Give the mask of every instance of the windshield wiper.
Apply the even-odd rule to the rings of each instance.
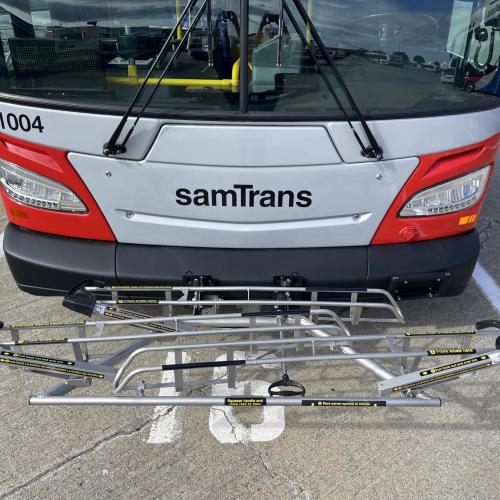
[[[342,76],[338,70],[312,21],[299,0],[292,0],[320,52],[330,67],[357,118],[361,124],[370,144],[366,146],[356,130],[329,79],[322,69],[322,65],[294,16],[285,0],[281,0],[284,9],[321,75],[325,83],[336,102],[361,148],[361,154],[367,158],[371,158],[379,160],[383,160],[383,152],[366,121]],[[162,81],[173,63],[178,56],[193,30],[197,25],[204,11],[210,4],[211,0],[205,0],[198,11],[196,16],[168,61],[152,91],[140,110],[122,143],[117,142],[126,124],[150,80],[156,67],[161,61],[167,51],[178,28],[191,10],[195,7],[197,0],[190,0],[185,8],[154,61],[138,91],[108,142],[103,146],[103,155],[109,156],[122,154],[126,152],[126,145],[135,129],[137,124],[150,104]]]
[[[361,147],[361,154],[367,158],[377,159],[379,161],[383,160],[383,150],[377,141],[366,120],[360,110],[346,83],[335,64],[317,30],[300,0],[292,0],[299,14],[306,26],[321,54],[332,71],[339,85],[347,99],[351,108],[359,121],[368,139],[370,145],[366,146],[361,139],[350,119],[348,114],[337,95],[328,77],[321,68],[321,64],[305,35],[287,4],[286,0],[282,0],[283,6],[287,14],[302,42],[307,49],[313,61],[349,125],[354,136]]]
[[[126,124],[150,80],[156,68],[160,63],[172,42],[173,38],[176,34],[183,21],[189,13],[195,6],[198,0],[190,0],[179,17],[174,27],[166,39],[150,68],[136,94],[112,135],[108,142],[103,147],[103,154],[106,156],[115,156],[126,152],[126,145],[136,126],[146,110],[165,76],[186,42],[194,28],[198,23],[207,5],[208,0],[204,1],[195,18],[177,46],[162,72],[148,98],[142,107],[122,143],[118,143],[119,138]]]

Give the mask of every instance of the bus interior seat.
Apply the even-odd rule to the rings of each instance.
[[[213,35],[213,50],[214,66],[219,77],[223,79],[230,79],[232,76],[232,67],[239,58],[239,48],[240,44],[239,35],[239,24],[237,15],[232,11],[225,11],[221,10],[216,20]]]

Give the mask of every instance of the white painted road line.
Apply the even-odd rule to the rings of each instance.
[[[500,313],[500,288],[496,282],[479,263],[476,266],[473,277],[476,283],[479,287],[485,296],[498,313]]]
[[[279,437],[285,429],[285,418],[284,407],[278,407],[262,406],[262,420],[258,423],[246,425],[241,422],[232,407],[214,406],[210,409],[209,424],[209,429],[213,436],[221,443],[238,444],[252,442],[269,442]],[[214,385],[212,389],[212,396],[223,396],[228,397],[246,394],[266,396],[269,382],[258,380],[249,381],[237,382],[235,389],[229,389],[221,385]],[[227,377],[227,367],[216,367],[214,371],[214,379]],[[245,352],[234,351],[234,359],[245,359]],[[225,361],[227,357],[225,354],[217,358],[217,361]]]
[[[230,407],[219,407],[215,406],[210,408],[209,429],[213,436],[221,443],[229,443],[238,444],[250,442],[259,442],[272,441],[281,435],[285,428],[285,420],[284,407],[263,407],[262,422],[247,426],[241,423]],[[151,444],[170,444],[178,440],[183,435],[183,424],[182,420],[184,408],[178,407],[167,407],[157,406],[154,412],[154,419],[147,442]],[[231,396],[245,394],[245,388],[251,394],[258,395],[267,393],[268,382],[256,380],[249,382],[238,382],[235,389],[225,389],[223,385],[215,384],[212,389],[212,396]],[[182,395],[176,392],[174,387],[162,387],[159,392],[159,396],[173,397]],[[227,378],[227,367],[215,367],[213,374],[213,380]],[[162,383],[174,383],[174,373],[170,371],[165,371],[162,378]],[[167,357],[166,364],[175,364],[174,352],[170,352]],[[235,359],[245,359],[245,353],[237,351],[233,353]],[[182,363],[190,362],[191,359],[188,354],[182,353]],[[281,366],[271,363],[262,367],[271,369]],[[216,359],[220,362],[227,359],[225,354]]]
[[[0,258],[4,257],[3,245],[4,233],[3,231],[0,235]]]
[[[183,408],[179,407],[167,407],[159,406],[155,408],[153,422],[147,442],[151,444],[162,444],[173,443],[182,436],[183,428],[180,414]],[[175,387],[164,387],[160,389],[158,396],[168,397],[181,396],[181,393],[176,392]],[[165,371],[162,378],[162,383],[174,383],[174,371]],[[166,364],[175,364],[174,352],[169,352],[166,360]],[[182,352],[182,362],[185,363],[192,361],[188,354]]]

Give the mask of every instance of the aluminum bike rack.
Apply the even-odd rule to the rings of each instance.
[[[65,307],[88,316],[86,320],[60,323],[0,324],[0,365],[59,379],[60,383],[42,394],[29,398],[32,405],[199,406],[267,406],[368,407],[435,407],[441,405],[441,399],[427,394],[424,389],[459,379],[500,364],[500,322],[495,320],[481,321],[474,328],[392,333],[354,333],[353,328],[376,324],[404,325],[405,320],[397,302],[387,291],[375,289],[345,290],[288,286],[291,280],[285,280],[285,286],[260,287],[172,286],[104,286],[100,284],[78,285],[62,301]],[[378,395],[363,397],[340,397],[306,396],[305,386],[289,378],[289,368],[297,378],[302,364],[342,362],[355,362],[377,377]],[[269,364],[281,367],[283,378],[270,383],[268,394],[234,396],[234,391],[223,397],[198,397],[181,395],[188,388],[225,384],[229,390],[236,388],[237,372]],[[67,396],[79,387],[108,387],[108,395]],[[422,359],[452,357],[452,361],[419,369]],[[429,347],[430,342],[461,339],[460,347]],[[179,396],[168,397],[156,396],[155,391],[163,387],[174,387]],[[489,348],[471,346],[472,340],[494,336]],[[186,380],[186,372],[205,375],[208,369],[215,370],[212,378]],[[159,382],[158,373],[173,371],[173,382]],[[426,341],[426,347],[410,348],[418,339]],[[135,309],[139,306],[156,312],[150,315]],[[171,352],[175,363],[161,363]],[[39,336],[49,331],[51,336]]]

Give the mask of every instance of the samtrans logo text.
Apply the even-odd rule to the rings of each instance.
[[[306,208],[312,206],[312,192],[305,190],[297,192],[289,190],[282,190],[278,191],[270,190],[256,190],[253,185],[241,185],[237,184],[230,189],[214,189],[210,190],[202,189],[196,189],[192,191],[190,189],[182,188],[177,189],[176,194],[177,198],[176,203],[182,206],[196,205],[194,206],[227,207],[251,207],[274,208],[293,207]]]

